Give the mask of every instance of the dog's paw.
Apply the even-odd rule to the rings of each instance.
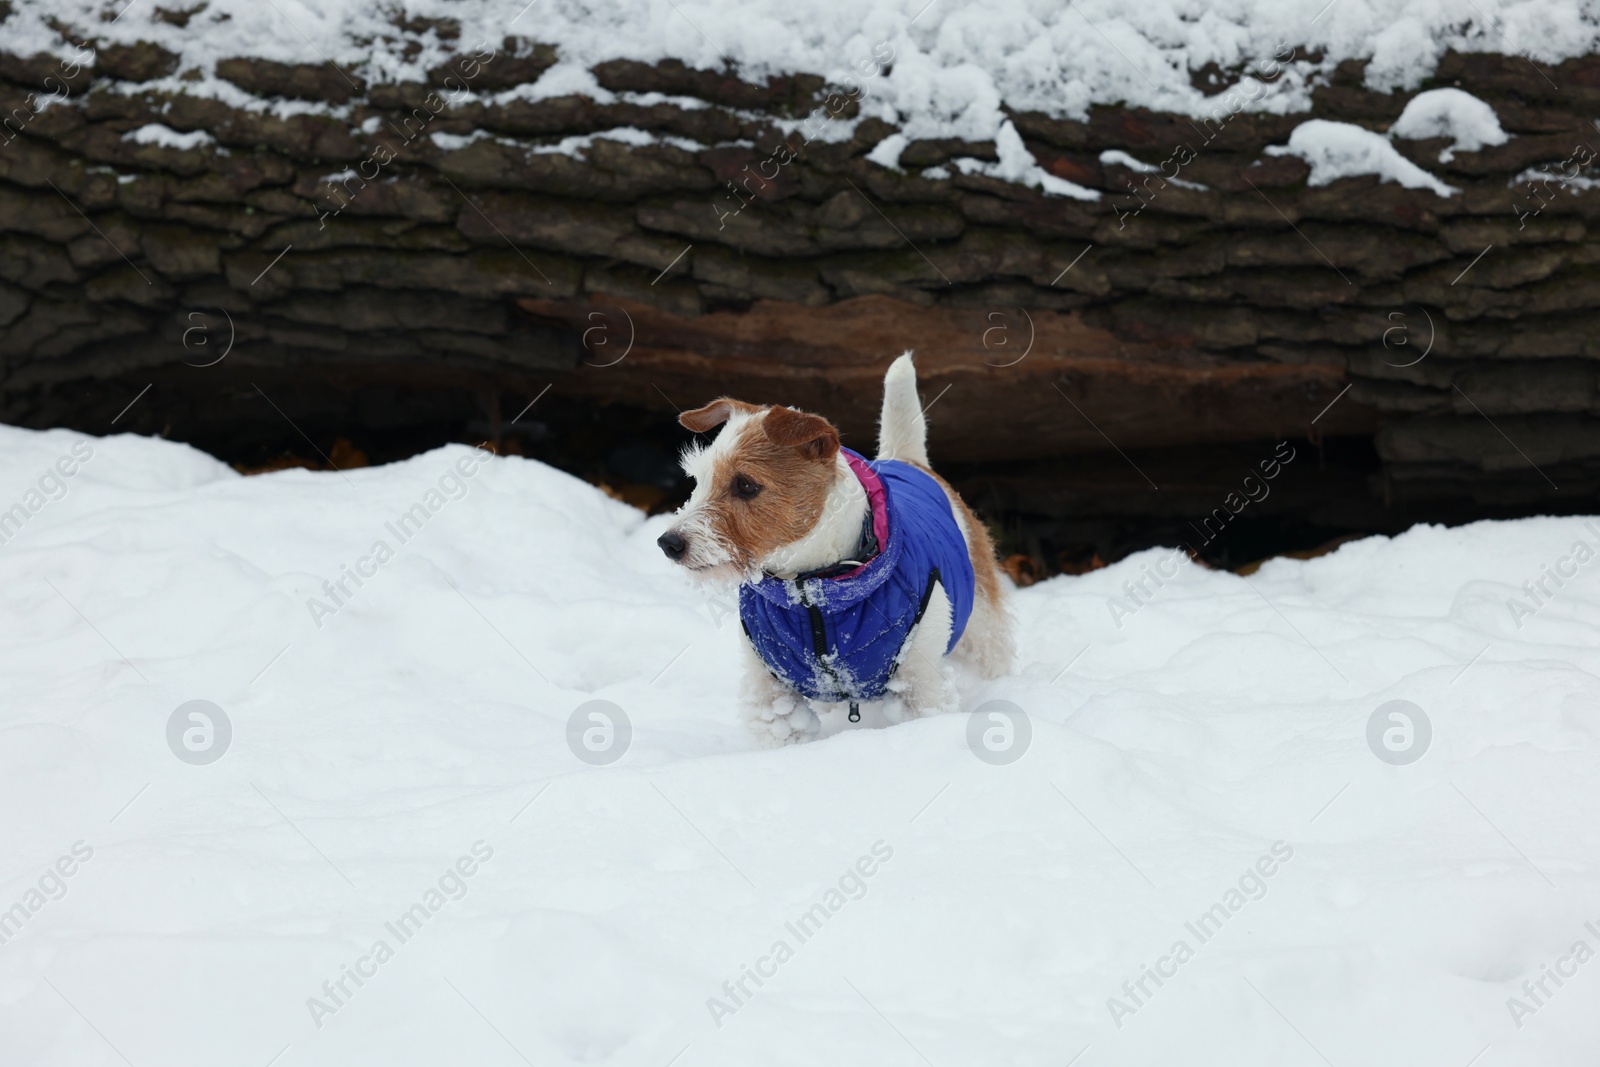
[[[953,675],[947,665],[941,664],[938,672],[932,672],[915,682],[899,677],[891,680],[881,701],[880,708],[885,719],[891,725],[914,719],[950,713],[959,710],[960,699]]]
[[[878,707],[885,721],[890,725],[897,725],[910,719],[918,717],[918,712],[906,702],[903,685],[897,693],[892,681],[888,691],[882,697]]]
[[[952,714],[959,712],[960,702],[958,690],[954,684],[952,682],[929,693],[921,694],[924,704],[916,710],[917,717]]]
[[[820,721],[805,700],[794,694],[786,694],[771,703],[747,708],[745,718],[757,741],[765,747],[779,747],[783,745],[801,743],[815,738],[820,728]]]

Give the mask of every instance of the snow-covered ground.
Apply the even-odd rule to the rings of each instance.
[[[1168,552],[1020,590],[1021,658],[1015,677],[965,688],[967,707],[1008,699],[1030,717],[1031,746],[1007,766],[974,757],[965,714],[850,732],[794,749],[756,750],[733,712],[738,623],[685,587],[652,544],[663,525],[540,463],[452,447],[379,469],[241,477],[195,450],[159,440],[0,429],[0,520],[1,524],[0,761],[0,1064],[10,1065],[717,1065],[1225,1065],[1591,1065],[1600,1036],[1600,761],[1599,540],[1583,519],[1534,519],[1363,540],[1311,561],[1273,560],[1250,578],[1186,567],[1131,615],[1107,605]],[[615,702],[632,722],[631,747],[608,767],[582,762],[567,745],[569,715],[595,698]],[[1369,718],[1389,700],[1414,701],[1432,725],[1426,754],[1406,765],[1379,759],[1367,742]],[[227,718],[189,719],[194,700],[212,701]],[[1380,722],[1403,749],[1405,720]]]

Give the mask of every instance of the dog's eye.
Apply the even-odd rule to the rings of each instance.
[[[737,498],[745,500],[753,499],[763,490],[762,486],[743,474],[739,474],[734,477],[731,486],[732,492]]]

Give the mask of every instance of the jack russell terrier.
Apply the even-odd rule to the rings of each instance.
[[[924,421],[910,352],[893,362],[885,376],[878,456],[870,461],[840,445],[838,430],[823,417],[782,406],[759,406],[724,397],[680,416],[680,424],[698,434],[726,424],[712,444],[687,447],[681,465],[697,485],[671,528],[657,539],[664,553],[704,583],[739,583],[739,612],[745,633],[744,713],[759,740],[770,745],[800,742],[841,727],[840,715],[859,722],[861,704],[875,702],[888,723],[959,709],[953,674],[944,657],[953,653],[985,678],[999,677],[1012,666],[1013,642],[1002,579],[987,530],[950,486],[929,468]]]

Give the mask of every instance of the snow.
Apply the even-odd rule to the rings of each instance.
[[[1141,174],[1165,174],[1160,166],[1146,163],[1121,150],[1107,150],[1100,153],[1099,160],[1103,165],[1121,166]],[[1168,176],[1163,180],[1179,187],[1199,191],[1207,191],[1206,185]]]
[[[897,133],[884,138],[865,156],[868,161],[889,169],[900,170],[899,159],[909,140],[905,135]]]
[[[481,139],[495,139],[493,134],[482,130],[473,130],[469,135],[458,135],[440,131],[434,131],[430,136],[431,141],[439,148],[446,151],[457,151],[470,145]]]
[[[122,139],[143,145],[158,145],[164,147],[186,150],[214,144],[215,140],[209,133],[203,130],[180,132],[158,123],[151,123],[125,134]]]
[[[1015,0],[878,0],[843,8],[826,0],[670,0],[544,0],[526,6],[489,0],[409,0],[399,7],[356,0],[209,0],[181,27],[165,20],[161,4],[98,0],[15,0],[3,27],[9,52],[50,52],[69,59],[81,39],[127,44],[150,40],[180,55],[180,69],[154,88],[217,96],[239,106],[266,106],[288,115],[304,107],[294,101],[246,102],[239,91],[213,74],[219,59],[251,55],[285,63],[331,62],[372,83],[418,80],[455,54],[512,37],[555,44],[560,57],[524,98],[537,99],[577,92],[605,99],[589,70],[600,62],[622,58],[650,62],[672,57],[698,68],[735,67],[753,83],[786,72],[810,72],[866,89],[862,112],[889,120],[913,139],[935,136],[990,141],[1006,122],[1006,108],[1084,119],[1090,106],[1122,104],[1203,117],[1220,102],[1195,88],[1189,74],[1207,66],[1261,72],[1277,53],[1286,57],[1272,91],[1247,106],[1282,114],[1309,110],[1311,90],[1345,59],[1368,60],[1366,84],[1381,91],[1419,87],[1446,51],[1522,53],[1548,65],[1600,47],[1600,16],[1582,0],[1476,0],[1466,7],[1429,0],[1234,0],[1202,5],[1176,0],[1131,5],[1115,0],[1044,4]],[[401,19],[456,19],[459,39],[400,30]]]
[[[1115,165],[1122,166],[1140,173],[1156,173],[1160,171],[1156,165],[1145,163],[1127,153],[1120,150],[1107,150],[1100,153],[1099,160],[1103,165]]]
[[[1578,1065],[1593,1058],[1600,937],[1596,749],[1600,736],[1600,524],[1578,517],[1489,522],[1361,540],[1313,561],[1271,560],[1251,577],[1203,570],[1162,549],[1016,592],[1022,651],[1014,677],[962,685],[966,708],[1005,699],[1027,712],[1032,745],[1009,766],[975,759],[964,714],[846,732],[796,749],[756,750],[734,713],[740,631],[729,600],[693,593],[653,545],[665,525],[550,467],[453,446],[381,468],[246,476],[175,442],[0,428],[1,620],[0,809],[6,816],[0,910],[23,905],[0,947],[0,1060],[49,1067],[213,1063],[638,1065],[1021,1064],[1253,1063]],[[569,716],[593,699],[616,703],[632,722],[631,748],[609,767],[582,762],[567,745]],[[1395,699],[1416,702],[1433,724],[1430,748],[1408,766],[1379,760],[1365,738],[1373,712]],[[210,765],[182,761],[166,732],[176,709],[213,700],[231,722],[231,743]],[[331,615],[307,606],[341,580],[347,588]],[[1188,927],[1219,905],[1208,939]],[[1132,616],[1111,609],[1145,585]]]
[[[611,140],[637,147],[668,145],[691,151],[698,150],[700,146],[688,139],[671,135],[661,135],[631,127],[619,127],[588,134],[568,136],[556,142],[547,144],[527,143],[479,129],[464,135],[435,131],[430,136],[433,143],[443,151],[458,151],[480,140],[491,140],[504,145],[522,149],[528,154],[560,154],[575,158],[584,158],[596,140]]]
[[[1600,185],[1600,180],[1575,172],[1568,174],[1564,168],[1558,171],[1549,169],[1547,165],[1527,168],[1513,177],[1508,183],[1508,188],[1517,189],[1524,186],[1537,187],[1528,189],[1529,194],[1542,194],[1550,192],[1552,188],[1565,189],[1572,195],[1576,195]]]
[[[619,127],[589,134],[568,136],[554,144],[524,146],[530,152],[536,154],[562,154],[575,158],[583,158],[596,140],[610,140],[637,147],[644,147],[663,144],[681,148],[688,151],[697,151],[700,146],[686,138],[670,135],[660,135],[633,127]],[[474,131],[473,138],[460,138],[455,140],[466,142],[481,136],[491,136],[481,131]],[[437,134],[434,139],[443,147],[449,147]],[[495,138],[507,144],[516,144],[511,139]]]
[[[614,93],[601,88],[591,69],[606,60],[679,60],[700,69],[729,69],[755,84],[785,73],[817,73],[857,99],[859,118],[828,122],[821,106],[810,117],[778,120],[779,129],[833,142],[849,138],[862,118],[879,117],[899,130],[868,158],[896,170],[900,152],[911,139],[944,138],[997,143],[998,163],[963,157],[950,162],[959,171],[1027,185],[1050,195],[1093,201],[1099,194],[1048,172],[1024,145],[1007,114],[1027,110],[1083,120],[1095,105],[1123,105],[1204,117],[1249,110],[1286,114],[1309,111],[1312,91],[1345,59],[1367,60],[1366,85],[1380,91],[1417,88],[1446,51],[1517,53],[1550,63],[1600,48],[1600,15],[1580,0],[1485,0],[1467,16],[1438,1],[1229,0],[1212,6],[1172,0],[1130,7],[1119,0],[1044,5],[1020,0],[876,0],[845,11],[824,0],[760,0],[731,6],[727,0],[539,0],[510,15],[493,0],[409,0],[399,7],[346,0],[213,0],[192,10],[187,26],[176,27],[158,4],[126,3],[113,16],[105,0],[15,0],[4,28],[9,52],[81,56],[80,39],[125,44],[152,41],[179,55],[179,68],[166,78],[118,91],[195,94],[285,118],[312,113],[349,121],[352,105],[253,96],[215,75],[219,60],[246,55],[292,64],[325,62],[374,84],[421,80],[457,55],[544,42],[557,46],[557,61],[534,82],[498,92],[461,91],[459,99],[493,104],[582,94],[604,104],[621,99],[706,106],[659,94]],[[1450,196],[1444,184],[1351,129],[1299,147],[1323,177],[1371,173]],[[1449,127],[1457,141],[1440,159],[1505,136],[1491,110],[1459,90],[1433,90],[1412,102],[1395,133]],[[1211,66],[1238,73],[1238,84],[1210,96],[1193,86],[1190,73]],[[454,20],[460,36],[402,29],[407,20]],[[562,143],[535,149],[579,156],[588,144]],[[651,138],[650,142],[707,147],[684,139]]]
[[[966,174],[979,174],[1030,187],[1037,188],[1048,195],[1063,196],[1086,201],[1099,201],[1101,193],[1058,177],[1043,169],[1028,150],[1011,121],[1006,120],[994,136],[998,161],[984,161],[969,157],[956,157],[950,163]]]
[[[1308,185],[1315,187],[1329,184],[1341,178],[1364,175],[1377,175],[1385,182],[1396,182],[1408,188],[1426,188],[1443,197],[1453,196],[1458,191],[1402,156],[1387,138],[1357,125],[1315,118],[1301,124],[1291,133],[1287,146],[1267,146],[1265,154],[1277,156],[1294,156],[1305,160],[1311,167]]]
[[[1505,144],[1510,138],[1502,129],[1492,106],[1461,89],[1443,88],[1422,92],[1412,98],[1389,131],[1391,136],[1412,139],[1451,138],[1454,143],[1440,153],[1439,162],[1450,162],[1457,151],[1476,152],[1485,147]]]

